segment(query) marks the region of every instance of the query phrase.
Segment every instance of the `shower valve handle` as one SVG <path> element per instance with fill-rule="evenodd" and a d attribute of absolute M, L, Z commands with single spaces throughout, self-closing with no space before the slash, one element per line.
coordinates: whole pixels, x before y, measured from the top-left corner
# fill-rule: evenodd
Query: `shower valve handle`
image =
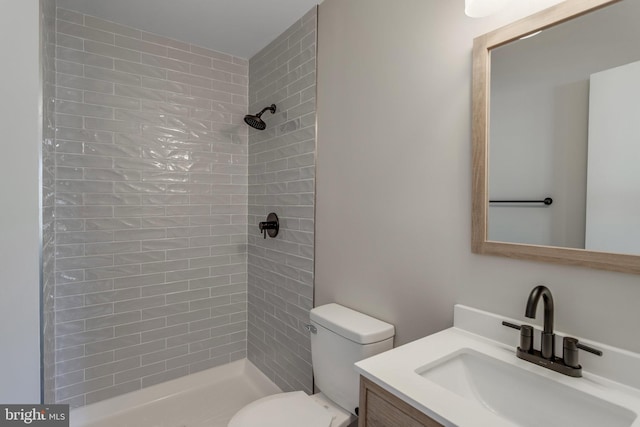
<path fill-rule="evenodd" d="M 259 224 L 259 228 L 263 234 L 265 239 L 266 239 L 266 235 L 268 230 L 275 230 L 277 227 L 277 223 L 274 221 L 267 221 L 265 222 L 260 222 Z"/>
<path fill-rule="evenodd" d="M 272 238 L 276 237 L 279 231 L 279 221 L 277 215 L 274 213 L 270 213 L 267 217 L 267 221 L 262 222 L 258 223 L 260 232 L 262 233 L 265 240 L 267 236 L 267 233 Z"/>

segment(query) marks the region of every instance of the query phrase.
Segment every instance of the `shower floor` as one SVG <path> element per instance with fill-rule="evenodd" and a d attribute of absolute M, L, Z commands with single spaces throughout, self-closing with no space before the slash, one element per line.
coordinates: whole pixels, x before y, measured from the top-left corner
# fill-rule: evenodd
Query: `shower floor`
<path fill-rule="evenodd" d="M 245 359 L 198 373 L 72 410 L 70 416 L 70 427 L 226 427 L 231 417 L 246 404 L 265 396 L 282 391 L 266 377 L 250 362 Z"/>

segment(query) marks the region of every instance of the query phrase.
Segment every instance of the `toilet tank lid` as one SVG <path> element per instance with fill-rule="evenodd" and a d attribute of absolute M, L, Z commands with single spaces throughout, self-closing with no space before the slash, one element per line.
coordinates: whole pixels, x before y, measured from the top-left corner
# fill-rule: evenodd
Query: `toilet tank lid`
<path fill-rule="evenodd" d="M 310 312 L 310 320 L 344 337 L 359 344 L 369 344 L 385 340 L 394 336 L 394 326 L 385 322 L 335 303 L 331 303 L 313 308 Z"/>

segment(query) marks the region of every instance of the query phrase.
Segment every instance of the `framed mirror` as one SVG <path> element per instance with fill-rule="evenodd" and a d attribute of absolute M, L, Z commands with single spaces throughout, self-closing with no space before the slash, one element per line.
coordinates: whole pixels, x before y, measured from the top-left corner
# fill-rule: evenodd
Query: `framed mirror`
<path fill-rule="evenodd" d="M 475 39 L 473 51 L 472 180 L 472 251 L 476 253 L 575 265 L 640 274 L 640 25 L 636 24 L 640 13 L 640 0 L 568 0 L 555 6 Z"/>

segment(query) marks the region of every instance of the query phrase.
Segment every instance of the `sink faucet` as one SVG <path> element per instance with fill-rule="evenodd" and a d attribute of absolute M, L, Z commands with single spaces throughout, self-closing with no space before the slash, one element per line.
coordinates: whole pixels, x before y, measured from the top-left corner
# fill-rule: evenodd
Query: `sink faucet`
<path fill-rule="evenodd" d="M 541 346 L 540 351 L 533 349 L 533 338 L 534 330 L 531 325 L 518 325 L 503 320 L 502 325 L 515 329 L 520 330 L 520 344 L 516 350 L 517 357 L 563 374 L 573 377 L 582 377 L 582 368 L 578 360 L 578 350 L 583 350 L 602 357 L 602 351 L 581 343 L 575 338 L 564 336 L 563 341 L 563 354 L 561 358 L 555 356 L 555 335 L 553 331 L 554 311 L 554 304 L 552 294 L 546 286 L 538 285 L 531 291 L 526 304 L 525 316 L 529 318 L 535 318 L 538 303 L 541 297 L 544 303 L 544 326 L 541 336 Z"/>
<path fill-rule="evenodd" d="M 546 359 L 552 359 L 554 356 L 555 340 L 555 336 L 553 332 L 554 312 L 554 306 L 552 294 L 546 286 L 538 285 L 531 291 L 526 304 L 525 316 L 529 318 L 535 318 L 538 303 L 541 297 L 543 298 L 544 306 L 544 327 L 541 338 L 541 355 Z"/>

